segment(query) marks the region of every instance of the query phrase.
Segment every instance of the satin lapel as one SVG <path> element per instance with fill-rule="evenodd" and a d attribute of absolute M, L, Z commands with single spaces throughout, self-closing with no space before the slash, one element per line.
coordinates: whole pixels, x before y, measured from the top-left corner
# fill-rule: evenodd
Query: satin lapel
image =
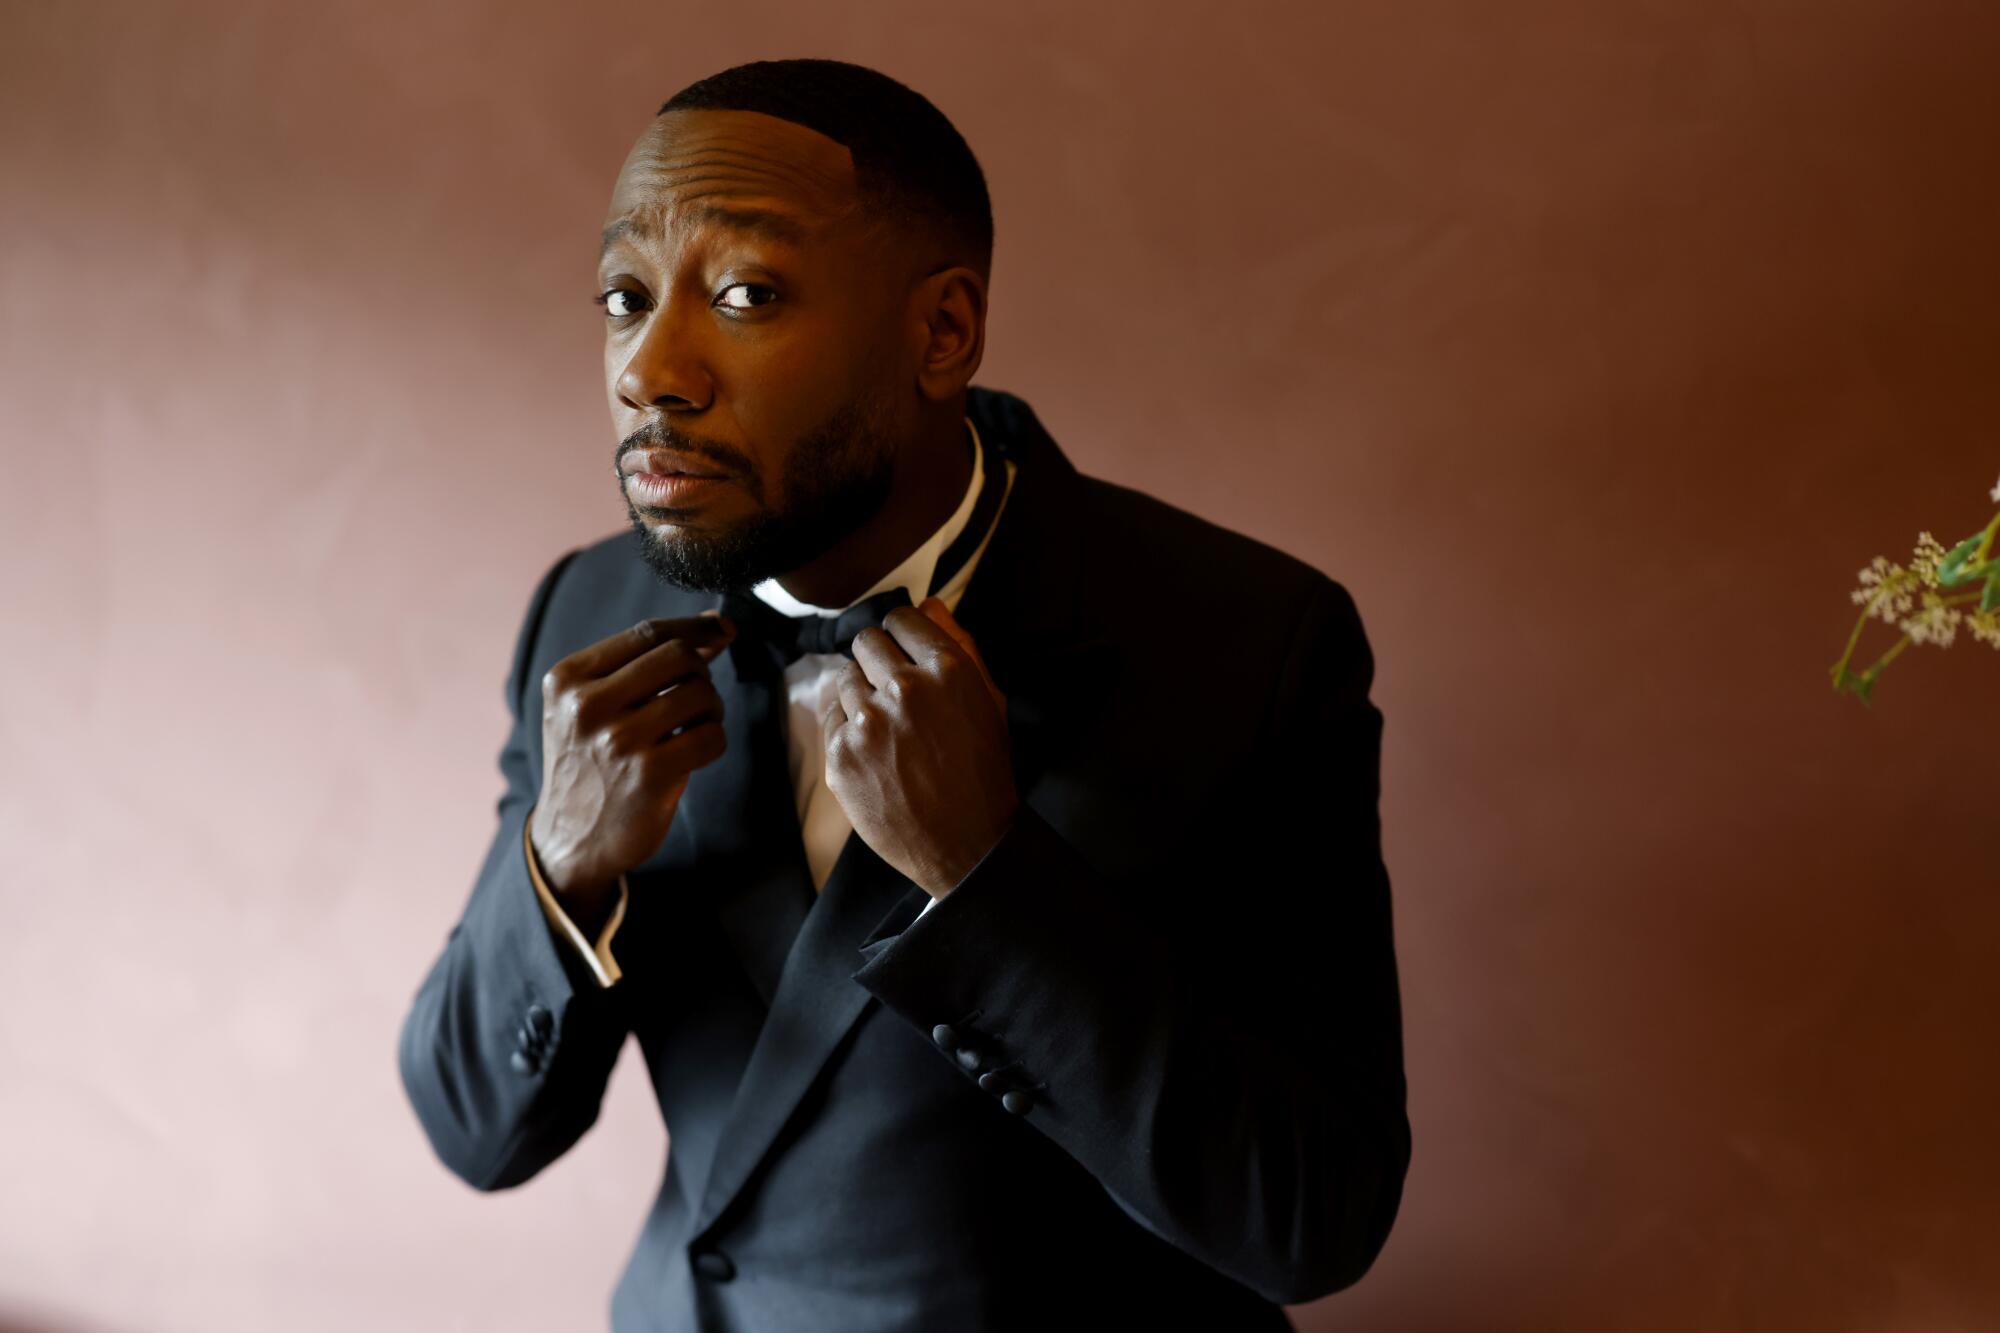
<path fill-rule="evenodd" d="M 689 1240 L 698 1241 L 743 1189 L 828 1061 L 875 999 L 851 977 L 865 961 L 861 947 L 899 933 L 913 921 L 929 897 L 851 832 L 815 901 L 789 781 L 782 726 L 783 687 L 760 684 L 755 661 L 730 652 L 718 657 L 710 673 L 724 697 L 728 753 L 694 775 L 682 799 L 706 882 L 715 885 L 717 918 L 769 1007 L 718 1143 Z M 1019 467 L 1013 490 L 955 616 L 976 641 L 1004 695 L 1016 784 L 1024 799 L 1115 678 L 1117 647 L 1079 616 L 1073 468 L 1018 397 L 975 387 L 967 404 L 984 441 L 998 445 Z M 738 675 L 748 661 L 751 681 Z"/>
<path fill-rule="evenodd" d="M 850 978 L 860 965 L 862 944 L 915 919 L 928 895 L 884 861 L 861 839 L 851 833 L 803 925 L 784 964 L 775 997 L 745 1069 L 701 1193 L 699 1208 L 689 1239 L 696 1242 L 716 1222 L 759 1165 L 818 1076 L 875 997 Z"/>
<path fill-rule="evenodd" d="M 991 540 L 953 615 L 975 642 L 1006 702 L 1016 789 L 1027 798 L 1050 763 L 1084 725 L 1118 675 L 1121 647 L 1090 614 L 1090 601 L 1118 591 L 1091 586 L 1094 546 L 1118 536 L 1094 530 L 1099 518 L 1087 505 L 1078 473 L 1023 400 L 1012 394 L 976 387 L 969 390 L 968 409 L 984 441 L 996 441 L 1019 470 Z"/>

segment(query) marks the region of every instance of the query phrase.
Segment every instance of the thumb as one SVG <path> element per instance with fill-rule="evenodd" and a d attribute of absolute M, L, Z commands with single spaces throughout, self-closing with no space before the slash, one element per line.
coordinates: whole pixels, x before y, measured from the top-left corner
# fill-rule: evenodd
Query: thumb
<path fill-rule="evenodd" d="M 955 619 L 940 598 L 931 595 L 917 608 L 941 628 L 966 651 L 978 667 L 996 704 L 1005 711 L 1005 697 L 995 683 L 976 645 L 969 634 Z"/>

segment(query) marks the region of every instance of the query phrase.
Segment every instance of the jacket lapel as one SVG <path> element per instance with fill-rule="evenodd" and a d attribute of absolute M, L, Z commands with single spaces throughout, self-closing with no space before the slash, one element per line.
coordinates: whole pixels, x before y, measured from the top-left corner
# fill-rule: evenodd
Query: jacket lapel
<path fill-rule="evenodd" d="M 768 1007 L 701 1191 L 690 1242 L 713 1227 L 753 1174 L 832 1055 L 876 998 L 851 978 L 863 961 L 861 947 L 906 929 L 929 899 L 925 892 L 888 864 L 856 833 L 849 834 L 822 890 L 814 894 L 789 779 L 781 671 L 768 675 L 754 657 L 730 650 L 713 661 L 710 676 L 724 699 L 725 755 L 692 776 L 677 817 L 687 822 L 723 934 Z M 1024 800 L 1077 722 L 1115 677 L 1115 646 L 1082 625 L 1074 562 L 1076 472 L 1020 398 L 976 387 L 968 393 L 968 410 L 985 441 L 1018 464 L 1013 490 L 956 612 L 1007 698 L 1008 728 L 1016 785 Z"/>
<path fill-rule="evenodd" d="M 879 858 L 859 837 L 851 834 L 784 958 L 774 998 L 746 1066 L 704 1182 L 690 1240 L 696 1240 L 715 1223 L 763 1159 L 816 1078 L 867 1007 L 880 1002 L 850 977 L 860 964 L 859 946 L 895 920 L 912 921 L 928 895 Z M 741 920 L 730 933 L 740 948 L 747 939 L 764 949 L 763 931 Z"/>

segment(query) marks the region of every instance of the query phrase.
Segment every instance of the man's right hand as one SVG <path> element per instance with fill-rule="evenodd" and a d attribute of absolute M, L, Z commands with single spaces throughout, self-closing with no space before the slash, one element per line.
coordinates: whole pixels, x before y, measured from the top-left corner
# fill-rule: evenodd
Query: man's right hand
<path fill-rule="evenodd" d="M 691 617 L 649 619 L 562 658 L 542 677 L 544 776 L 528 834 L 550 889 L 592 914 L 614 898 L 618 877 L 651 856 L 664 841 L 691 773 L 724 753 L 723 702 L 708 675 L 708 662 L 734 638 L 735 625 L 718 615 L 707 613 Z"/>

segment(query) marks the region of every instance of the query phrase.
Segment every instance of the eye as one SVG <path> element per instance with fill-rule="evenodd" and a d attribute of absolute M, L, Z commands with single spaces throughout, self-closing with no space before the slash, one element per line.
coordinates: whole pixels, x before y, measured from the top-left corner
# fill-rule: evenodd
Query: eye
<path fill-rule="evenodd" d="M 750 292 L 762 292 L 774 299 L 777 294 L 774 288 L 752 283 L 736 283 L 724 289 L 724 294 L 740 289 Z M 766 300 L 747 305 L 723 302 L 724 308 L 732 310 L 743 310 L 754 309 L 771 302 Z"/>
<path fill-rule="evenodd" d="M 615 288 L 599 294 L 594 298 L 594 302 L 605 306 L 609 318 L 625 318 L 637 312 L 630 308 L 637 294 L 629 289 Z"/>

